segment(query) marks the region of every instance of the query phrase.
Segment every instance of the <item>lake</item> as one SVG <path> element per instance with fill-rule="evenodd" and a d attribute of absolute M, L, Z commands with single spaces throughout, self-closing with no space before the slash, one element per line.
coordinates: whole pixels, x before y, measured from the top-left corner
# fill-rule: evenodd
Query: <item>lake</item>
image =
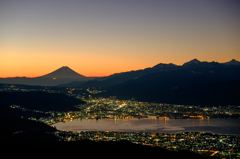
<path fill-rule="evenodd" d="M 205 119 L 157 119 L 144 118 L 138 119 L 134 118 L 132 119 L 104 119 L 100 120 L 90 119 L 78 120 L 68 121 L 64 122 L 66 123 L 60 122 L 53 125 L 59 130 L 78 131 L 104 131 L 127 132 L 143 132 L 168 133 L 172 134 L 185 131 L 186 132 L 192 131 L 199 132 L 208 132 L 218 134 L 240 134 L 240 119 L 217 119 L 215 118 Z"/>

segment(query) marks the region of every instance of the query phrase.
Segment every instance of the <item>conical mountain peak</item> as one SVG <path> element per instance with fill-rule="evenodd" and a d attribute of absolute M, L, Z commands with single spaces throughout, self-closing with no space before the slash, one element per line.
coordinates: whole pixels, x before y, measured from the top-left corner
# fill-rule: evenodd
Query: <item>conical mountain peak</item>
<path fill-rule="evenodd" d="M 74 71 L 67 66 L 62 66 L 62 67 L 56 70 L 56 71 L 60 71 L 65 72 L 67 71 L 72 72 L 76 72 Z"/>
<path fill-rule="evenodd" d="M 63 66 L 59 69 L 71 69 L 67 66 Z"/>
<path fill-rule="evenodd" d="M 46 75 L 45 75 L 41 77 L 50 78 L 57 78 L 55 79 L 60 78 L 81 78 L 86 77 L 76 72 L 67 66 L 62 66 L 62 67 Z"/>

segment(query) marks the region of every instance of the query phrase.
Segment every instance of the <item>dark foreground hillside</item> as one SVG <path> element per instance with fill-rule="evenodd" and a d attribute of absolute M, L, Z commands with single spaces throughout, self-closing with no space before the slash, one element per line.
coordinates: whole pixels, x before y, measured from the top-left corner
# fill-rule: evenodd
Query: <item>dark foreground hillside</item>
<path fill-rule="evenodd" d="M 84 104 L 85 102 L 80 100 L 73 97 L 68 97 L 67 95 L 58 93 L 37 92 L 36 92 L 0 92 L 0 100 L 2 104 L 9 105 L 16 104 L 14 105 L 19 105 L 22 107 L 33 110 L 50 111 L 75 111 L 80 110 L 73 106 L 80 104 Z"/>
<path fill-rule="evenodd" d="M 192 159 L 216 158 L 214 157 L 203 157 L 199 155 L 188 151 L 174 152 L 155 147 L 144 146 L 140 145 L 136 145 L 126 141 L 112 142 L 96 142 L 85 140 L 87 141 L 63 142 L 38 142 L 22 140 L 17 140 L 3 143 L 6 151 L 2 151 L 5 152 L 1 155 L 6 155 L 11 158 L 15 157 L 34 158 L 94 158 L 100 158 L 104 157 L 109 158 L 115 157 L 117 158 L 121 157 L 126 158 L 143 158 L 156 157 L 162 159 L 170 159 L 172 158 L 177 159 L 181 158 Z"/>

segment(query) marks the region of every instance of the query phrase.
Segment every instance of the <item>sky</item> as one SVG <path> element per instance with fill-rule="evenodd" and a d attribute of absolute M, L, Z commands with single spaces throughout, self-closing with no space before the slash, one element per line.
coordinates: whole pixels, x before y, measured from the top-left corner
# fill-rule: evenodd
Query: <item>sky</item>
<path fill-rule="evenodd" d="M 180 65 L 195 58 L 201 61 L 214 61 L 222 63 L 235 59 L 240 61 L 240 0 L 0 0 L 0 77 L 4 78 L 9 77 L 35 77 L 44 75 L 53 71 L 63 66 L 67 66 L 82 75 L 87 76 L 107 76 L 116 73 L 147 68 L 160 63 L 172 63 Z"/>

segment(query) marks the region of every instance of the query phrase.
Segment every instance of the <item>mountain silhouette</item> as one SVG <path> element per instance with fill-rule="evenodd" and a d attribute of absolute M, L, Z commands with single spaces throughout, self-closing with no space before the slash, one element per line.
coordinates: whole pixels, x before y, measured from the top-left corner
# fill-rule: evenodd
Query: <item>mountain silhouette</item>
<path fill-rule="evenodd" d="M 97 78 L 93 80 L 88 80 L 90 81 L 80 83 L 76 82 L 68 84 L 63 85 L 61 86 L 67 87 L 71 86 L 72 87 L 108 87 L 123 83 L 149 74 L 160 72 L 167 72 L 177 70 L 189 69 L 198 68 L 206 69 L 207 68 L 215 70 L 224 69 L 231 69 L 229 70 L 235 69 L 235 68 L 240 66 L 240 62 L 233 60 L 230 61 L 225 63 L 220 63 L 212 61 L 213 62 L 199 61 L 198 59 L 194 59 L 187 62 L 185 63 L 181 66 L 176 65 L 171 63 L 169 64 L 160 63 L 150 68 L 145 68 L 147 69 L 133 71 L 118 73 L 116 73 L 107 77 Z"/>
<path fill-rule="evenodd" d="M 74 71 L 67 66 L 64 66 L 50 73 L 39 77 L 33 78 L 20 77 L 12 78 L 0 78 L 0 83 L 17 84 L 35 85 L 42 86 L 56 86 L 62 84 L 64 84 L 76 81 L 81 82 L 91 80 L 95 78 L 93 77 L 86 77 Z"/>
<path fill-rule="evenodd" d="M 0 78 L 0 83 L 17 84 L 35 85 L 46 86 L 52 86 L 75 87 L 106 87 L 113 86 L 119 84 L 150 74 L 158 72 L 165 72 L 190 68 L 202 68 L 221 69 L 226 68 L 230 70 L 240 66 L 240 62 L 233 59 L 231 61 L 224 63 L 200 61 L 196 58 L 189 61 L 180 66 L 170 63 L 168 64 L 160 63 L 152 67 L 147 68 L 139 70 L 125 72 L 117 73 L 110 75 L 111 76 L 97 78 L 91 77 L 86 77 L 74 71 L 68 67 L 64 66 L 48 74 L 39 77 L 33 78 L 20 77 L 10 78 Z"/>
<path fill-rule="evenodd" d="M 86 77 L 80 74 L 79 74 L 73 70 L 71 69 L 67 66 L 64 66 L 50 73 L 40 77 L 43 78 L 56 78 L 54 79 L 61 78 L 86 78 Z M 40 78 L 39 76 L 38 78 Z"/>

